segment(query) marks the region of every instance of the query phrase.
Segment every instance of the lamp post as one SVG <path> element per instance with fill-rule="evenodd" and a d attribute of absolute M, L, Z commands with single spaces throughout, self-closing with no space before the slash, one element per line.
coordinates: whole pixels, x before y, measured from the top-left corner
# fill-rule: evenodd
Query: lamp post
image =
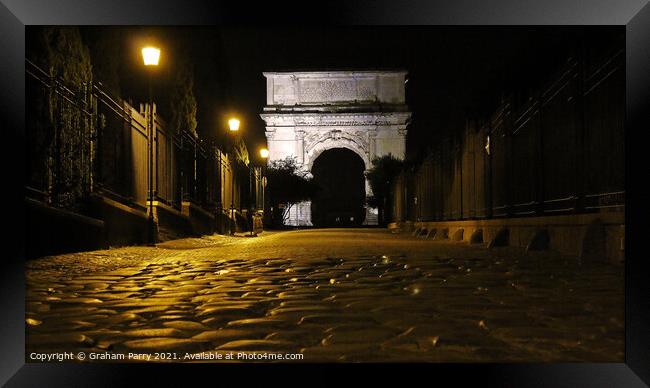
<path fill-rule="evenodd" d="M 254 218 L 252 213 L 253 205 L 252 199 L 253 195 L 252 177 L 253 171 L 250 160 L 249 161 L 249 166 L 248 164 L 249 174 L 249 181 L 248 204 L 248 210 L 247 217 L 249 220 L 249 235 L 253 237 Z"/>
<path fill-rule="evenodd" d="M 152 74 L 150 70 L 148 77 L 148 100 L 149 109 L 147 134 L 148 132 L 148 151 L 149 155 L 148 172 L 149 177 L 148 182 L 148 197 L 149 205 L 148 228 L 148 243 L 151 245 L 155 245 L 156 240 L 155 225 L 153 213 L 154 190 L 153 179 L 153 147 L 154 141 L 153 139 L 155 130 L 154 126 L 153 111 L 152 82 Z M 148 46 L 141 49 L 144 66 L 148 68 L 157 67 L 159 63 L 160 53 L 160 49 L 155 47 Z"/>
<path fill-rule="evenodd" d="M 254 236 L 254 216 L 253 214 L 256 207 L 257 198 L 257 188 L 260 186 L 256 184 L 255 190 L 253 188 L 253 176 L 255 176 L 256 183 L 258 180 L 258 175 L 254 168 L 249 161 L 249 187 L 248 210 L 249 218 L 250 236 Z M 264 159 L 268 158 L 269 152 L 265 147 L 260 150 L 260 156 Z M 264 186 L 264 181 L 262 178 L 262 172 L 260 167 L 260 177 L 259 179 Z M 262 201 L 264 201 L 264 188 L 262 191 Z M 255 192 L 255 200 L 253 200 L 253 193 Z"/>
<path fill-rule="evenodd" d="M 254 207 L 253 198 L 253 187 L 252 178 L 254 173 L 254 169 L 249 161 L 248 167 L 249 171 L 249 183 L 248 206 L 247 213 L 249 220 L 250 235 L 254 236 L 254 220 L 252 212 Z M 233 159 L 232 168 L 231 191 L 231 235 L 234 235 L 236 227 L 234 209 L 234 179 L 235 165 Z M 236 118 L 232 118 L 227 121 L 231 133 L 238 133 L 240 126 L 240 121 Z M 269 151 L 265 148 L 260 150 L 261 157 L 265 159 L 269 157 Z M 262 197 L 264 201 L 264 193 L 263 191 Z M 233 151 L 235 147 L 233 143 Z"/>
<path fill-rule="evenodd" d="M 263 222 L 266 217 L 265 204 L 265 189 L 267 181 L 263 171 L 264 166 L 263 165 L 260 171 L 262 190 L 262 218 Z M 269 153 L 268 149 L 264 148 L 263 147 L 260 151 L 260 155 L 265 161 L 269 158 Z"/>
<path fill-rule="evenodd" d="M 234 182 L 235 166 L 234 160 L 230 162 L 231 166 L 231 224 L 231 229 L 230 234 L 234 236 L 236 227 L 234 212 Z M 231 118 L 228 122 L 230 133 L 236 133 L 239 131 L 240 121 L 235 118 Z M 234 149 L 234 142 L 233 144 L 233 151 Z M 233 154 L 234 157 L 234 151 Z"/>

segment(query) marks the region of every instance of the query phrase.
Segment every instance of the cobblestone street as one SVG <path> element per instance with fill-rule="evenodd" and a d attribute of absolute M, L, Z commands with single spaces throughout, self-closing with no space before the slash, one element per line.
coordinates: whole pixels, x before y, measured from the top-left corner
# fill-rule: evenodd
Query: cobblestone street
<path fill-rule="evenodd" d="M 624 265 L 589 263 L 549 253 L 527 253 L 515 248 L 494 248 L 425 240 L 380 229 L 329 229 L 263 233 L 255 238 L 216 236 L 172 241 L 153 247 L 130 247 L 44 258 L 27 262 L 26 339 L 27 362 L 31 352 L 141 353 L 168 352 L 182 356 L 206 351 L 296 353 L 304 354 L 303 362 L 390 362 L 419 361 L 426 362 L 573 361 L 624 362 Z"/>

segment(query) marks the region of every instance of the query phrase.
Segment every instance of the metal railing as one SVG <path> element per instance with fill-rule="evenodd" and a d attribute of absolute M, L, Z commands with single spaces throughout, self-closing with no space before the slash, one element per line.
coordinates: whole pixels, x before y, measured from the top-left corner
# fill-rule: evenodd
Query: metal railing
<path fill-rule="evenodd" d="M 83 86 L 82 90 L 71 90 L 63 80 L 51 76 L 31 61 L 26 60 L 27 112 L 26 174 L 25 179 L 26 195 L 50 205 L 83 213 L 92 194 L 100 194 L 135 208 L 146 209 L 148 184 L 147 119 L 153 113 L 155 126 L 154 149 L 154 189 L 158 200 L 180 210 L 183 201 L 189 201 L 211 212 L 216 212 L 230 201 L 224 195 L 230 191 L 221 189 L 225 181 L 233 182 L 231 162 L 213 142 L 207 142 L 186 130 L 172 131 L 156 113 L 155 105 L 151 114 L 144 105 L 137 110 L 124 101 L 111 95 L 98 83 Z M 235 199 L 239 208 L 239 194 Z"/>
<path fill-rule="evenodd" d="M 410 171 L 406 171 L 393 183 L 393 221 L 427 221 L 571 214 L 625 209 L 624 171 L 624 123 L 625 105 L 623 52 L 618 52 L 602 61 L 601 65 L 588 73 L 580 61 L 571 59 L 559 74 L 541 90 L 517 106 L 512 98 L 505 100 L 489 119 L 483 122 L 469 121 L 460 136 L 440 138 L 423 162 Z"/>

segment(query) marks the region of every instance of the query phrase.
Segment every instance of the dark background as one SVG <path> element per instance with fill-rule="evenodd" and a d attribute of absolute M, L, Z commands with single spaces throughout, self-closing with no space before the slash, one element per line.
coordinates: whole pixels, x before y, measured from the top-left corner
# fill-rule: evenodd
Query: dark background
<path fill-rule="evenodd" d="M 425 151 L 442 134 L 463 130 L 466 118 L 481 118 L 490 115 L 502 99 L 510 94 L 524 95 L 552 77 L 555 71 L 572 56 L 584 49 L 599 51 L 604 55 L 624 45 L 624 29 L 614 26 L 573 27 L 543 26 L 533 27 L 506 26 L 465 27 L 455 26 L 410 26 L 252 27 L 82 27 L 83 36 L 94 58 L 107 57 L 117 65 L 121 97 L 136 103 L 146 101 L 146 77 L 139 50 L 145 44 L 153 42 L 162 48 L 160 69 L 154 90 L 155 99 L 163 103 L 167 100 L 169 79 L 179 58 L 189 57 L 195 73 L 195 93 L 198 105 L 198 134 L 205 138 L 221 138 L 227 130 L 227 119 L 233 114 L 242 120 L 242 132 L 249 148 L 255 150 L 265 145 L 264 123 L 259 116 L 266 101 L 266 83 L 262 71 L 344 69 L 404 69 L 408 71 L 406 90 L 407 104 L 413 113 L 407 144 L 408 157 L 414 158 Z M 98 39 L 108 39 L 112 44 L 109 52 L 101 46 L 95 50 Z"/>

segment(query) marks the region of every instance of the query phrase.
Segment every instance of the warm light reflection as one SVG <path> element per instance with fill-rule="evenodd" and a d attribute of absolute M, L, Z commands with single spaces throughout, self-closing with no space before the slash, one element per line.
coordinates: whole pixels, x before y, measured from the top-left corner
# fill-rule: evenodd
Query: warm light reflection
<path fill-rule="evenodd" d="M 145 66 L 157 66 L 159 62 L 160 54 L 160 49 L 155 47 L 146 47 L 142 49 L 142 54 Z"/>
<path fill-rule="evenodd" d="M 231 131 L 237 131 L 239 130 L 240 122 L 239 120 L 235 118 L 231 118 L 228 122 L 229 128 Z"/>
<path fill-rule="evenodd" d="M 264 148 L 260 150 L 260 154 L 262 158 L 267 158 L 269 157 L 269 153 L 268 149 Z"/>

